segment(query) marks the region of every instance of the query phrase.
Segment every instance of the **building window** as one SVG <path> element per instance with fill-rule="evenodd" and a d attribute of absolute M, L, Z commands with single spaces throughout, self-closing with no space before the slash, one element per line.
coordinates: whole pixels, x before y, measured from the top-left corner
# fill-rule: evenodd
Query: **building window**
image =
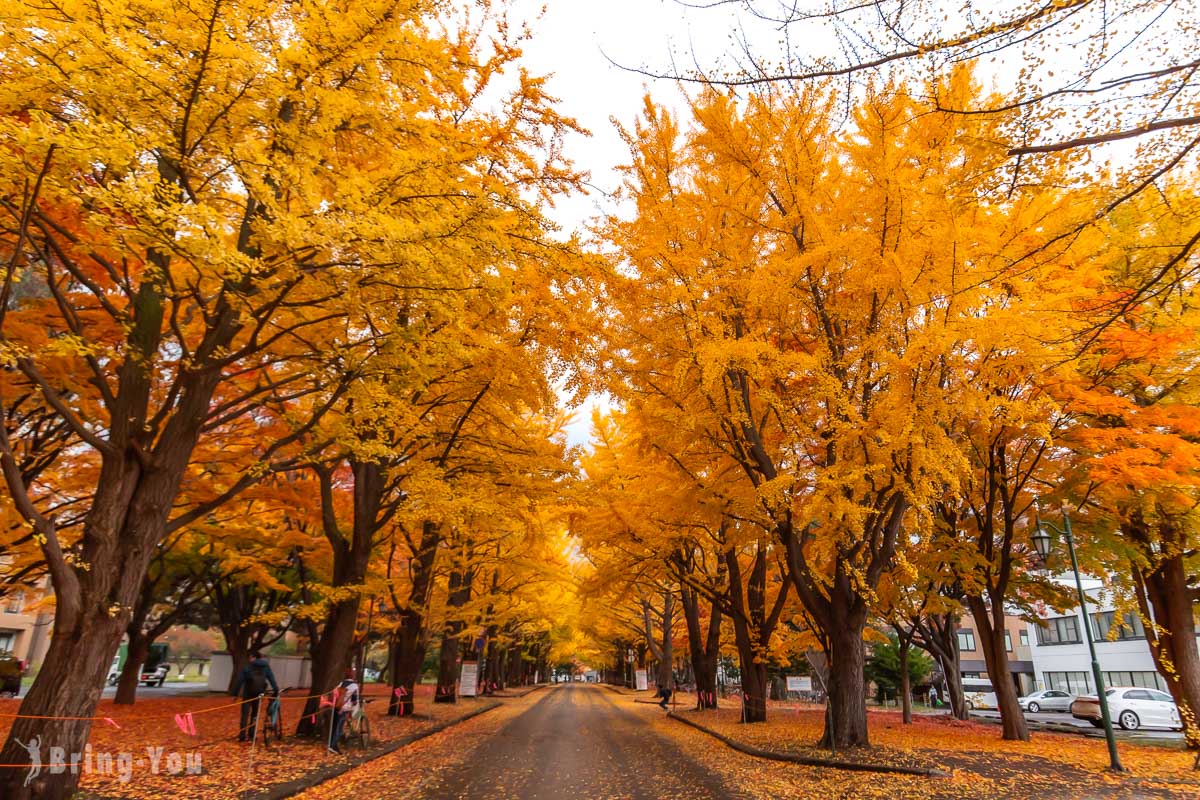
<path fill-rule="evenodd" d="M 957 632 L 959 648 L 960 651 L 976 651 L 974 632 L 971 630 L 960 630 Z"/>
<path fill-rule="evenodd" d="M 1145 639 L 1145 630 L 1139 614 L 1132 612 L 1124 613 L 1116 625 L 1117 633 L 1111 637 L 1116 640 Z M 1115 611 L 1099 612 L 1092 615 L 1093 630 L 1097 641 L 1105 641 L 1110 639 L 1110 633 L 1114 625 Z"/>
<path fill-rule="evenodd" d="M 1074 616 L 1046 619 L 1037 629 L 1037 636 L 1039 645 L 1048 645 L 1077 643 L 1081 641 L 1079 632 L 1078 619 Z"/>
<path fill-rule="evenodd" d="M 1168 687 L 1162 677 L 1155 671 L 1115 671 L 1104 673 L 1104 678 L 1107 686 L 1134 686 L 1168 691 Z"/>
<path fill-rule="evenodd" d="M 1025 647 L 1029 647 L 1029 637 L 1028 630 L 1023 629 L 1019 631 L 1019 642 L 1021 646 Z"/>
<path fill-rule="evenodd" d="M 15 634 L 10 631 L 5 632 L 0 632 L 0 652 L 7 653 L 12 653 L 15 641 Z"/>
<path fill-rule="evenodd" d="M 963 680 L 977 680 L 981 679 L 981 672 L 963 672 L 961 673 Z"/>
<path fill-rule="evenodd" d="M 1091 693 L 1090 675 L 1085 671 L 1079 672 L 1044 672 L 1045 684 L 1048 689 L 1056 689 L 1077 695 Z"/>
<path fill-rule="evenodd" d="M 1013 649 L 1012 644 L 1011 635 L 1009 631 L 1004 631 L 1004 637 L 1005 647 L 1007 652 L 1011 653 Z"/>
<path fill-rule="evenodd" d="M 18 590 L 8 597 L 5 609 L 7 613 L 20 613 L 24 605 L 24 591 Z"/>

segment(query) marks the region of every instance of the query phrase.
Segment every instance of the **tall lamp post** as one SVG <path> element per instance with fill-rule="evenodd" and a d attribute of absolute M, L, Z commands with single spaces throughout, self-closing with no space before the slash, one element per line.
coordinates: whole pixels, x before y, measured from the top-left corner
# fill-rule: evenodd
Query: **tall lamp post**
<path fill-rule="evenodd" d="M 1096 687 L 1110 760 L 1110 769 L 1119 772 L 1124 770 L 1119 758 L 1105 687 L 1097 656 L 1089 619 L 1085 594 L 1083 588 L 1074 543 L 1070 519 L 1064 510 L 1063 515 L 1064 528 L 1060 528 L 1035 516 L 1036 531 L 1031 538 L 1035 547 L 1044 564 L 1052 549 L 1052 538 L 1048 530 L 1056 532 L 1065 538 L 1070 556 L 1081 610 L 1083 617 L 1083 624 L 1091 657 L 1091 665 Z"/>

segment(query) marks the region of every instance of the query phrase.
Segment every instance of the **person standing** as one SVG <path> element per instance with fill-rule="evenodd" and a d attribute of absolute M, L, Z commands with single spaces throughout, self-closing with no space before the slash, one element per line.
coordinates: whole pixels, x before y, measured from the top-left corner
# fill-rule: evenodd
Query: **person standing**
<path fill-rule="evenodd" d="M 331 752 L 341 754 L 340 745 L 346 720 L 353 714 L 357 713 L 360 701 L 360 689 L 355 680 L 355 672 L 351 669 L 347 669 L 344 678 L 335 690 L 334 696 L 333 721 L 328 749 Z"/>
<path fill-rule="evenodd" d="M 268 684 L 277 696 L 279 692 L 279 688 L 269 663 L 259 651 L 255 651 L 249 664 L 242 670 L 230 693 L 237 697 L 240 689 L 242 700 L 238 742 L 252 741 L 255 737 L 260 702 L 258 698 L 265 694 Z"/>

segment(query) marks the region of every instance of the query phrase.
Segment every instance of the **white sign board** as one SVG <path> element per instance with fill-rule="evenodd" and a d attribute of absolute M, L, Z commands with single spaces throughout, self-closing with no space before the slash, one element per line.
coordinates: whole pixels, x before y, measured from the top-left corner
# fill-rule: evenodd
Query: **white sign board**
<path fill-rule="evenodd" d="M 635 670 L 635 680 L 636 690 L 641 691 L 646 691 L 648 688 L 647 670 Z"/>
<path fill-rule="evenodd" d="M 787 692 L 793 692 L 812 691 L 812 681 L 811 677 L 805 676 L 786 676 Z"/>
<path fill-rule="evenodd" d="M 459 694 L 463 696 L 477 696 L 478 692 L 478 662 L 472 662 L 464 661 L 461 666 Z"/>

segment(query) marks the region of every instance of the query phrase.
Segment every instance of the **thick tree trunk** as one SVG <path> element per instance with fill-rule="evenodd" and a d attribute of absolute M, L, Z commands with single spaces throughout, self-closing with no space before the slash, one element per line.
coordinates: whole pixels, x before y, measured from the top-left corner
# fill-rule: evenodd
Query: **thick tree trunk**
<path fill-rule="evenodd" d="M 439 672 L 434 702 L 445 703 L 454 703 L 457 699 L 457 685 L 461 636 L 466 626 L 464 621 L 457 616 L 470 599 L 472 582 L 470 573 L 465 574 L 456 569 L 451 572 L 448 584 L 447 613 L 451 618 L 447 621 L 443 635 L 439 656 Z M 486 674 L 482 679 L 487 680 Z"/>
<path fill-rule="evenodd" d="M 902 724 L 912 724 L 912 708 L 911 685 L 909 670 L 909 653 L 911 645 L 910 641 L 901 637 L 899 644 L 900 693 L 902 708 Z"/>
<path fill-rule="evenodd" d="M 962 682 L 959 664 L 950 659 L 939 656 L 939 662 L 946 680 L 946 701 L 949 705 L 953 716 L 957 719 L 966 721 L 969 717 L 969 711 L 966 707 L 965 694 Z"/>
<path fill-rule="evenodd" d="M 67 566 L 72 577 L 57 576 L 55 583 L 58 606 L 54 636 L 38 675 L 19 708 L 19 714 L 31 717 L 93 717 L 116 648 L 125 630 L 155 547 L 166 533 L 167 515 L 172 508 L 212 387 L 201 395 L 186 391 L 177 413 L 195 422 L 195 431 L 180 431 L 169 424 L 164 436 L 178 438 L 162 450 L 163 468 L 145 473 L 131 454 L 126 461 L 104 460 L 98 487 L 85 527 L 79 562 L 90 566 L 86 571 Z M 0 763 L 19 764 L 30 762 L 30 752 L 25 745 L 35 737 L 44 748 L 57 747 L 69 754 L 83 753 L 90 727 L 88 720 L 16 719 L 0 754 Z M 46 770 L 26 784 L 26 771 L 17 769 L 0 770 L 0 798 L 11 800 L 65 800 L 74 794 L 79 776 L 70 770 L 53 772 Z"/>
<path fill-rule="evenodd" d="M 125 627 L 121 618 L 109 616 L 105 607 L 93 609 L 72 627 L 56 629 L 38 677 L 21 703 L 19 714 L 40 717 L 91 717 L 99 700 L 113 655 Z M 64 763 L 81 762 L 91 726 L 90 719 L 39 719 L 19 718 L 14 720 L 3 753 L 6 765 L 32 763 L 33 755 L 28 745 L 38 744 L 41 772 L 26 783 L 31 771 L 18 768 L 5 769 L 0 777 L 0 797 L 17 800 L 66 800 L 74 794 L 78 776 L 72 776 L 70 768 L 51 773 L 51 748 L 62 748 Z M 48 680 L 46 676 L 64 676 L 58 681 Z"/>
<path fill-rule="evenodd" d="M 344 535 L 335 517 L 333 508 L 332 469 L 317 469 L 321 485 L 323 528 L 333 554 L 333 573 L 331 585 L 338 588 L 361 586 L 365 579 L 373 545 L 384 487 L 383 469 L 378 463 L 350 461 L 354 478 L 353 491 L 353 518 L 349 541 Z M 296 730 L 297 736 L 318 736 L 324 734 L 313 721 L 320 708 L 320 695 L 325 695 L 336 687 L 351 664 L 361 599 L 360 594 L 354 593 L 348 597 L 331 603 L 318 641 L 312 649 L 311 696 L 306 702 Z"/>
<path fill-rule="evenodd" d="M 968 597 L 967 602 L 977 629 L 976 633 L 983 647 L 987 669 L 992 684 L 1001 718 L 1002 738 L 1006 740 L 1029 741 L 1029 732 L 1024 715 L 1019 705 L 1017 693 L 1010 671 L 1004 637 L 1003 606 L 993 609 L 980 597 Z"/>
<path fill-rule="evenodd" d="M 389 697 L 388 714 L 394 716 L 411 716 L 415 710 L 415 691 L 420 679 L 420 671 L 424 657 L 424 650 L 420 616 L 406 613 L 402 617 L 400 626 L 393 638 L 389 654 L 389 667 L 391 674 L 391 693 Z"/>
<path fill-rule="evenodd" d="M 1145 573 L 1135 566 L 1133 570 L 1134 583 L 1143 615 L 1157 623 L 1159 629 L 1156 633 L 1150 625 L 1146 625 L 1147 637 L 1155 663 L 1179 709 L 1188 747 L 1200 750 L 1200 652 L 1197 648 L 1196 635 L 1194 589 L 1188 585 L 1185 557 L 1181 554 L 1161 558 L 1155 569 Z"/>
<path fill-rule="evenodd" d="M 333 606 L 327 617 L 317 646 L 313 651 L 310 695 L 326 695 L 334 690 L 351 664 L 354 636 L 360 602 L 356 596 Z M 323 736 L 325 732 L 318 716 L 316 725 L 312 717 L 320 711 L 320 697 L 313 696 L 307 700 L 296 729 L 296 736 Z"/>
<path fill-rule="evenodd" d="M 766 722 L 767 716 L 766 698 L 767 686 L 766 664 L 756 654 L 755 637 L 748 621 L 736 613 L 732 618 L 739 661 L 742 691 L 742 722 Z"/>
<path fill-rule="evenodd" d="M 863 635 L 866 619 L 865 605 L 861 601 L 848 599 L 843 593 L 833 592 L 831 607 L 835 622 L 826 633 L 830 644 L 828 705 L 827 725 L 819 746 L 828 747 L 834 745 L 839 749 L 869 746 L 866 707 L 866 692 L 864 672 L 865 662 Z"/>
<path fill-rule="evenodd" d="M 766 703 L 769 686 L 766 664 L 761 659 L 756 663 L 753 653 L 743 653 L 739 647 L 739 667 L 741 671 L 743 696 L 743 722 L 750 723 L 765 722 L 767 718 L 767 708 Z"/>
<path fill-rule="evenodd" d="M 657 676 L 657 685 L 674 690 L 673 671 L 673 654 L 674 593 L 667 590 L 664 594 L 664 609 L 661 628 L 660 657 Z"/>
<path fill-rule="evenodd" d="M 126 661 L 122 666 L 118 681 L 114 703 L 118 705 L 131 705 L 135 703 L 141 669 L 148 656 L 151 642 L 143 635 L 129 636 Z"/>
<path fill-rule="evenodd" d="M 428 520 L 423 525 L 420 545 L 409 564 L 411 582 L 407 607 L 400 612 L 400 622 L 394 637 L 391 650 L 392 692 L 389 699 L 388 714 L 392 716 L 408 716 L 414 712 L 414 696 L 424 658 L 427 639 L 425 624 L 425 611 L 428 605 L 433 585 L 433 570 L 441 540 L 440 526 Z"/>
<path fill-rule="evenodd" d="M 956 615 L 951 613 L 929 615 L 911 620 L 920 637 L 918 644 L 936 659 L 946 681 L 946 695 L 943 699 L 949 704 L 953 717 L 965 721 L 970 717 L 966 707 L 961 675 L 957 635 Z"/>
<path fill-rule="evenodd" d="M 710 608 L 709 626 L 706 633 L 702 628 L 700 613 L 700 595 L 685 585 L 681 588 L 681 604 L 683 605 L 689 645 L 689 655 L 696 686 L 698 710 L 716 708 L 716 678 L 720 631 L 722 616 L 720 609 L 714 604 Z"/>

